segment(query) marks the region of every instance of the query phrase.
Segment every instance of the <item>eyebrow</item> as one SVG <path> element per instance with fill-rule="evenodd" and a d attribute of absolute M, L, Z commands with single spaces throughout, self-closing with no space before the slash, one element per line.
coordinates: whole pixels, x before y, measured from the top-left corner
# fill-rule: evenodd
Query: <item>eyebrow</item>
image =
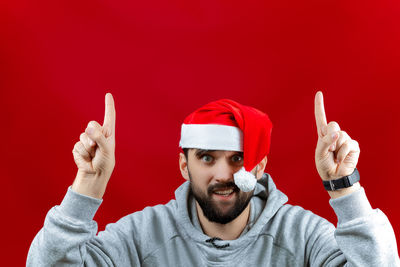
<path fill-rule="evenodd" d="M 215 150 L 211 150 L 201 149 L 197 149 L 195 152 L 196 157 L 199 157 L 206 153 L 211 153 L 217 151 Z"/>
<path fill-rule="evenodd" d="M 196 149 L 195 154 L 196 157 L 201 157 L 203 154 L 210 153 L 217 151 L 218 150 L 214 150 L 200 149 Z M 243 152 L 237 151 L 233 151 L 235 152 L 241 156 L 243 156 Z"/>

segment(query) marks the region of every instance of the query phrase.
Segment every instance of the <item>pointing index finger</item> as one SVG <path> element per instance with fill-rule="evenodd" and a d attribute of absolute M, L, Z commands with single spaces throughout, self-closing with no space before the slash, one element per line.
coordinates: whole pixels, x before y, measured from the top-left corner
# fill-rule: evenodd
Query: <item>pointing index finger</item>
<path fill-rule="evenodd" d="M 106 133 L 106 137 L 108 137 L 114 133 L 115 131 L 115 123 L 116 115 L 114 101 L 113 97 L 111 93 L 107 93 L 105 97 L 105 115 L 103 124 L 103 128 L 104 128 Z"/>
<path fill-rule="evenodd" d="M 318 91 L 315 96 L 315 118 L 319 137 L 322 137 L 327 134 L 326 133 L 327 122 L 325 112 L 324 106 L 323 95 L 321 91 Z"/>

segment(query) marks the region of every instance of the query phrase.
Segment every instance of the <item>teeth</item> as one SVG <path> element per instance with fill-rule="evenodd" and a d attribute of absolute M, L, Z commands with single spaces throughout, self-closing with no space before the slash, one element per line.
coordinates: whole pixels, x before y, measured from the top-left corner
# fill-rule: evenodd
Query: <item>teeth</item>
<path fill-rule="evenodd" d="M 217 191 L 213 192 L 220 195 L 228 195 L 232 193 L 233 191 L 233 189 L 229 189 L 231 190 Z"/>

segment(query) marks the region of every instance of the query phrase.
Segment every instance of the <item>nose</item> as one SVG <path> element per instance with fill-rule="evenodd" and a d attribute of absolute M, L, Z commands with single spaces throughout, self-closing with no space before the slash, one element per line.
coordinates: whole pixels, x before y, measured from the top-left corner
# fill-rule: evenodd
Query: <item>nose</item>
<path fill-rule="evenodd" d="M 231 165 L 227 162 L 224 160 L 222 160 L 215 164 L 214 175 L 214 177 L 217 182 L 222 183 L 232 182 L 233 180 L 233 175 L 235 171 L 235 170 L 232 165 Z"/>

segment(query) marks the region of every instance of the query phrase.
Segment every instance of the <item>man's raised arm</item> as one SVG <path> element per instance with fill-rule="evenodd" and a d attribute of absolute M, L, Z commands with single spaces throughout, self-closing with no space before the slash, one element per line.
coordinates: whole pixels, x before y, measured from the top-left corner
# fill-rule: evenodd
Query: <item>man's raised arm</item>
<path fill-rule="evenodd" d="M 379 209 L 373 210 L 357 178 L 349 182 L 338 183 L 341 178 L 354 174 L 360 153 L 359 143 L 354 140 L 334 122 L 327 123 L 324 107 L 322 92 L 317 92 L 314 105 L 315 109 L 315 117 L 318 134 L 318 139 L 315 154 L 316 167 L 321 179 L 327 183 L 328 192 L 331 197 L 330 204 L 336 213 L 338 220 L 335 236 L 336 245 L 321 238 L 313 237 L 316 242 L 312 245 L 311 252 L 312 266 L 330 266 L 335 259 L 335 255 L 329 255 L 327 248 L 337 246 L 345 257 L 347 262 L 346 266 L 400 266 L 400 264 L 394 232 L 388 219 Z M 344 187 L 336 190 L 335 186 Z"/>
<path fill-rule="evenodd" d="M 78 169 L 77 174 L 72 186 L 68 190 L 61 204 L 52 208 L 47 215 L 43 227 L 34 238 L 29 251 L 27 261 L 27 266 L 80 266 L 84 264 L 90 266 L 109 266 L 114 264 L 126 266 L 126 260 L 130 254 L 130 261 L 139 264 L 135 248 L 127 245 L 130 241 L 126 240 L 126 236 L 122 231 L 129 231 L 129 227 L 121 223 L 111 224 L 100 236 L 96 236 L 97 230 L 97 224 L 93 218 L 102 201 L 103 196 L 115 165 L 115 110 L 113 97 L 109 92 L 105 98 L 105 116 L 103 126 L 95 121 L 91 121 L 84 132 L 80 136 L 80 140 L 75 145 L 72 152 Z M 127 257 L 120 257 L 121 253 Z"/>
<path fill-rule="evenodd" d="M 80 141 L 77 142 L 74 147 L 73 152 L 74 159 L 78 169 L 77 175 L 72 186 L 72 190 L 81 194 L 100 199 L 103 197 L 108 182 L 110 178 L 115 165 L 115 125 L 116 115 L 113 97 L 110 93 L 107 93 L 105 101 L 105 115 L 102 127 L 97 121 L 90 121 L 84 133 L 80 134 Z"/>
<path fill-rule="evenodd" d="M 317 170 L 323 181 L 328 181 L 337 179 L 352 174 L 356 167 L 360 153 L 359 143 L 351 138 L 345 131 L 341 130 L 338 123 L 332 120 L 328 125 L 327 122 L 324 106 L 322 92 L 317 92 L 315 99 L 315 117 L 318 134 L 318 140 L 315 155 L 315 161 Z M 328 191 L 331 198 L 335 198 L 349 194 L 359 189 L 360 185 L 358 182 L 350 187 L 336 191 Z"/>

